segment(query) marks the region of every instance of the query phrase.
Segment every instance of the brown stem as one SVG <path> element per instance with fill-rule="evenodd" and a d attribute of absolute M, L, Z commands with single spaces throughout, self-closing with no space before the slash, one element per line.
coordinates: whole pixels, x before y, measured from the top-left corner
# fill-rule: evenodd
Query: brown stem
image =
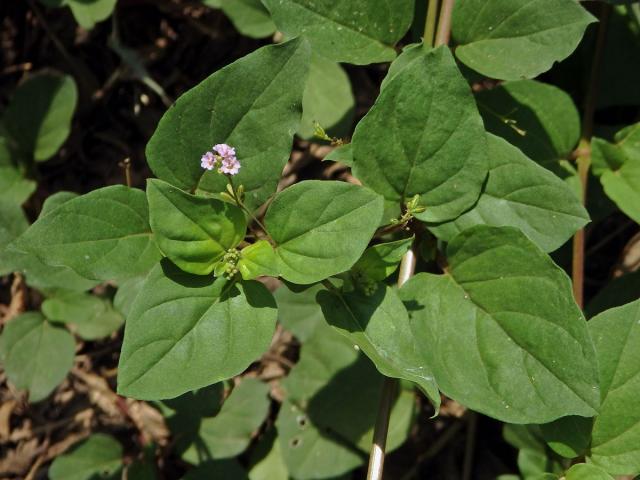
<path fill-rule="evenodd" d="M 601 8 L 600 20 L 593 60 L 591 67 L 589 83 L 585 99 L 582 126 L 582 134 L 578 150 L 580 153 L 577 159 L 577 168 L 581 186 L 581 200 L 586 206 L 588 183 L 588 178 L 591 161 L 591 151 L 590 144 L 593 133 L 594 120 L 600 76 L 600 67 L 605 47 L 607 24 L 611 9 L 610 5 L 604 3 Z M 580 229 L 575 235 L 573 240 L 572 273 L 573 292 L 577 304 L 582 308 L 584 303 L 584 275 L 585 253 L 585 229 Z"/>
<path fill-rule="evenodd" d="M 455 0 L 444 0 L 442 6 L 439 20 L 438 24 L 438 28 L 435 40 L 435 46 L 447 45 L 449 43 L 451 30 L 451 18 Z"/>
<path fill-rule="evenodd" d="M 388 431 L 391 408 L 398 386 L 398 381 L 394 378 L 385 377 L 381 395 L 373 437 L 373 441 L 370 453 L 367 480 L 381 480 L 382 478 L 385 456 L 386 441 Z M 401 262 L 397 284 L 399 288 L 412 277 L 415 271 L 416 265 L 416 249 L 414 245 L 403 257 Z"/>

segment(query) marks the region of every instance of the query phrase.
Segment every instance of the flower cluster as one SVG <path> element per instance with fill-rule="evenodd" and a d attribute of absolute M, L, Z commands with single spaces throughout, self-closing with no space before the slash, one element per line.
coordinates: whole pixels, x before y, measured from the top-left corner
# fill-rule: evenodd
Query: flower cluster
<path fill-rule="evenodd" d="M 230 175 L 235 175 L 239 172 L 240 164 L 236 156 L 235 148 L 232 147 L 226 144 L 216 144 L 211 151 L 206 152 L 201 158 L 201 167 L 207 170 L 212 170 L 217 167 L 219 173 Z"/>

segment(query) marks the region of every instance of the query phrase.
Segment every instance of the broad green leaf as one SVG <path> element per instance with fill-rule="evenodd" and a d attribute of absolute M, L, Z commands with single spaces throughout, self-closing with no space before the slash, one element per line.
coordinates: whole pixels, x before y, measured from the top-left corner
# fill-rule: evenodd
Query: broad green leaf
<path fill-rule="evenodd" d="M 579 114 L 570 96 L 555 86 L 532 80 L 523 80 L 502 83 L 494 88 L 480 91 L 476 95 L 477 104 L 484 121 L 485 127 L 488 131 L 503 138 L 521 150 L 524 154 L 560 176 L 566 177 L 569 173 L 561 159 L 567 158 L 578 144 L 581 128 Z"/>
<path fill-rule="evenodd" d="M 147 181 L 147 197 L 149 204 L 150 224 L 160 251 L 184 271 L 195 274 L 204 275 L 211 273 L 215 265 L 229 249 L 234 248 L 245 236 L 247 224 L 245 215 L 239 207 L 217 199 L 201 197 L 189 194 L 161 180 L 153 179 Z"/>
<path fill-rule="evenodd" d="M 296 479 L 325 478 L 343 474 L 364 462 L 364 452 L 370 447 L 383 379 L 368 360 L 358 352 L 352 343 L 326 326 L 320 326 L 302 348 L 299 361 L 283 383 L 287 397 L 280 410 L 276 424 L 279 434 L 280 447 L 291 476 Z M 406 439 L 412 420 L 413 394 L 401 394 L 395 401 L 389 423 L 395 427 L 390 430 L 387 442 L 387 452 L 397 448 Z"/>
<path fill-rule="evenodd" d="M 400 295 L 411 315 L 411 327 L 422 354 L 433 371 L 439 387 L 445 394 L 471 408 L 501 420 L 513 423 L 545 423 L 567 415 L 594 416 L 600 403 L 595 354 L 584 318 L 574 301 L 569 280 L 564 272 L 518 230 L 507 227 L 476 226 L 461 233 L 450 242 L 447 249 L 448 273 L 444 275 L 418 274 L 400 289 Z"/>
<path fill-rule="evenodd" d="M 608 309 L 626 304 L 640 298 L 640 271 L 629 273 L 613 279 L 604 286 L 591 300 L 587 305 L 585 309 L 585 315 L 589 318 L 594 316 Z"/>
<path fill-rule="evenodd" d="M 519 228 L 524 234 L 544 251 L 554 251 L 562 245 L 578 230 L 589 222 L 589 215 L 569 186 L 555 175 L 528 158 L 519 150 L 499 137 L 488 135 L 489 153 L 489 176 L 478 201 L 474 207 L 453 221 L 433 226 L 429 228 L 437 237 L 447 242 L 457 234 L 475 225 L 510 226 Z"/>
<path fill-rule="evenodd" d="M 572 459 L 584 455 L 588 448 L 591 440 L 591 432 L 593 423 L 593 419 L 584 417 L 574 416 L 567 416 L 550 423 L 541 425 L 541 431 L 544 439 L 551 449 L 563 457 Z"/>
<path fill-rule="evenodd" d="M 572 466 L 566 473 L 565 480 L 615 480 L 614 477 L 610 476 L 606 471 L 592 464 L 581 463 Z"/>
<path fill-rule="evenodd" d="M 277 431 L 272 427 L 260 440 L 255 449 L 253 449 L 250 460 L 249 480 L 289 480 L 289 475 L 286 465 L 282 456 L 280 443 L 277 439 Z"/>
<path fill-rule="evenodd" d="M 434 50 L 425 50 L 421 56 L 402 69 L 385 87 L 369 112 L 357 125 L 353 139 L 354 175 L 366 185 L 389 200 L 399 204 L 419 193 L 420 204 L 426 207 L 426 211 L 415 216 L 422 220 L 436 222 L 454 218 L 473 205 L 478 198 L 486 173 L 486 136 L 470 88 L 460 73 L 448 48 L 442 47 Z"/>
<path fill-rule="evenodd" d="M 343 68 L 335 62 L 314 54 L 311 59 L 309 74 L 303 96 L 303 113 L 300 127 L 298 133 L 301 137 L 309 139 L 313 137 L 316 123 L 320 124 L 330 135 L 340 137 L 349 132 L 353 118 L 355 101 L 351 88 L 349 78 Z"/>
<path fill-rule="evenodd" d="M 640 340 L 640 299 L 624 306 L 608 310 L 593 318 L 589 323 L 589 330 L 594 342 L 598 359 L 602 403 L 599 413 L 594 422 L 590 456 L 594 463 L 606 469 L 610 474 L 621 475 L 636 475 L 640 473 L 640 451 L 637 446 L 640 441 L 640 410 L 635 407 L 640 391 L 640 349 L 636 348 Z"/>
<path fill-rule="evenodd" d="M 2 201 L 0 204 L 0 276 L 17 269 L 14 266 L 14 255 L 11 251 L 10 244 L 26 230 L 29 226 L 28 221 L 21 206 Z"/>
<path fill-rule="evenodd" d="M 556 61 L 562 60 L 571 54 L 581 40 L 587 26 L 597 20 L 574 0 L 458 0 L 455 4 L 452 21 L 454 39 L 457 44 L 456 55 L 463 63 L 480 73 L 489 77 L 504 80 L 515 80 L 523 78 L 533 78 L 550 69 Z"/>
<path fill-rule="evenodd" d="M 323 160 L 328 160 L 342 163 L 350 167 L 353 165 L 352 144 L 343 144 L 333 149 Z"/>
<path fill-rule="evenodd" d="M 42 262 L 36 255 L 24 252 L 13 243 L 8 245 L 6 255 L 0 258 L 0 271 L 18 271 L 24 275 L 27 285 L 44 293 L 56 290 L 62 290 L 82 292 L 94 287 L 99 281 L 86 279 L 67 267 L 61 266 L 49 266 Z M 70 192 L 59 192 L 47 198 L 40 213 L 41 218 L 65 201 L 76 196 Z M 27 228 L 26 218 L 23 222 L 23 229 Z M 23 213 L 19 217 L 24 218 Z"/>
<path fill-rule="evenodd" d="M 334 181 L 303 181 L 286 189 L 275 197 L 268 210 L 264 219 L 265 225 L 277 246 L 276 251 L 280 265 L 281 276 L 291 282 L 302 284 L 310 284 L 347 270 L 354 264 L 363 252 L 379 224 L 382 214 L 383 202 L 382 198 L 369 190 L 352 184 Z"/>
<path fill-rule="evenodd" d="M 164 259 L 148 276 L 131 309 L 125 328 L 125 336 L 120 358 L 118 381 L 118 393 L 128 396 L 143 399 L 171 398 L 234 376 L 242 372 L 269 347 L 276 321 L 276 311 L 274 299 L 263 285 L 254 281 L 232 284 L 224 279 L 190 275 L 181 271 Z"/>
<path fill-rule="evenodd" d="M 316 301 L 316 294 L 325 288 L 319 285 L 314 285 L 307 289 L 301 292 L 294 292 L 285 285 L 283 285 L 275 291 L 274 296 L 278 306 L 278 320 L 286 329 L 290 331 L 302 342 L 306 342 L 313 334 L 318 327 L 324 325 L 324 317 L 321 309 L 319 305 Z"/>
<path fill-rule="evenodd" d="M 212 385 L 183 394 L 175 398 L 162 401 L 162 405 L 170 409 L 180 416 L 190 416 L 200 419 L 203 417 L 211 417 L 217 415 L 221 407 L 224 394 L 224 383 L 220 382 Z"/>
<path fill-rule="evenodd" d="M 36 188 L 36 182 L 23 177 L 19 170 L 11 166 L 0 166 L 0 202 L 13 205 L 20 206 L 29 198 Z"/>
<path fill-rule="evenodd" d="M 277 277 L 279 274 L 277 257 L 273 248 L 267 240 L 260 240 L 242 249 L 240 253 L 240 259 L 238 262 L 237 267 L 243 279 L 248 280 L 254 279 L 260 276 L 270 276 Z"/>
<path fill-rule="evenodd" d="M 260 0 L 219 0 L 219 6 L 229 18 L 238 31 L 244 35 L 254 38 L 262 38 L 272 35 L 276 30 L 275 25 L 271 19 L 269 12 L 265 7 Z"/>
<path fill-rule="evenodd" d="M 78 96 L 76 85 L 72 77 L 53 74 L 40 74 L 32 77 L 18 87 L 14 93 L 4 114 L 4 125 L 9 138 L 15 145 L 19 152 L 32 158 L 36 161 L 45 161 L 54 155 L 65 141 L 69 134 L 71 127 L 71 123 Z"/>
<path fill-rule="evenodd" d="M 505 424 L 503 430 L 503 436 L 506 442 L 518 449 L 517 462 L 518 468 L 522 476 L 517 478 L 523 478 L 526 480 L 546 480 L 545 474 L 551 476 L 548 478 L 558 479 L 556 475 L 544 472 L 555 472 L 560 473 L 564 470 L 559 458 L 554 455 L 550 452 L 545 443 L 539 428 L 537 425 L 521 425 Z"/>
<path fill-rule="evenodd" d="M 269 389 L 268 385 L 256 379 L 246 378 L 232 391 L 230 396 L 225 400 L 219 413 L 214 417 L 205 419 L 201 422 L 197 436 L 189 449 L 181 457 L 186 461 L 196 464 L 209 459 L 218 459 L 232 457 L 239 455 L 246 449 L 251 441 L 253 433 L 258 430 L 268 413 L 270 402 L 267 396 Z"/>
<path fill-rule="evenodd" d="M 371 63 L 391 61 L 395 58 L 394 44 L 402 38 L 411 24 L 413 16 L 414 2 L 410 0 L 396 0 L 392 3 L 382 0 L 352 0 L 348 2 L 337 2 L 329 0 L 262 0 L 270 11 L 277 28 L 289 37 L 304 35 L 309 39 L 314 52 L 337 62 L 344 62 L 362 65 Z"/>
<path fill-rule="evenodd" d="M 73 325 L 73 330 L 82 338 L 88 340 L 100 339 L 109 335 L 120 328 L 124 322 L 123 316 L 113 308 L 110 301 L 85 293 L 72 293 L 59 294 L 45 300 L 41 307 L 43 314 L 51 321 L 67 323 Z"/>
<path fill-rule="evenodd" d="M 411 246 L 415 237 L 412 237 L 384 243 L 377 244 L 367 248 L 362 256 L 352 268 L 352 272 L 356 275 L 360 275 L 368 279 L 375 281 L 382 281 L 393 273 L 397 268 L 403 256 Z"/>
<path fill-rule="evenodd" d="M 66 266 L 85 278 L 105 281 L 125 279 L 145 274 L 160 257 L 148 223 L 148 208 L 145 194 L 141 190 L 116 185 L 98 189 L 64 203 L 50 213 L 39 218 L 15 243 L 19 250 L 35 255 L 44 263 L 53 266 Z"/>
<path fill-rule="evenodd" d="M 433 48 L 421 42 L 408 45 L 403 48 L 402 52 L 390 65 L 386 75 L 383 80 L 380 87 L 382 89 L 400 72 L 406 67 L 416 61 L 418 61 Z"/>
<path fill-rule="evenodd" d="M 46 198 L 44 202 L 39 216 L 42 217 L 52 212 L 56 208 L 66 202 L 70 200 L 79 196 L 77 193 L 66 191 L 60 191 Z"/>
<path fill-rule="evenodd" d="M 48 475 L 51 480 L 94 480 L 98 478 L 107 478 L 116 473 L 121 468 L 123 461 L 123 449 L 121 445 L 116 439 L 109 435 L 97 432 L 76 446 L 71 452 L 65 453 L 55 458 L 49 470 Z"/>
<path fill-rule="evenodd" d="M 77 22 L 84 28 L 91 29 L 98 23 L 110 17 L 114 10 L 117 0 L 67 0 L 66 2 L 70 8 Z"/>
<path fill-rule="evenodd" d="M 624 129 L 615 135 L 615 145 L 598 138 L 592 140 L 592 150 L 593 172 L 599 177 L 606 194 L 622 211 L 635 221 L 640 223 L 640 122 Z"/>
<path fill-rule="evenodd" d="M 227 460 L 222 460 L 206 462 L 191 470 L 181 479 L 184 480 L 204 480 L 221 479 L 238 480 L 250 480 L 246 472 L 236 459 L 229 459 Z"/>
<path fill-rule="evenodd" d="M 120 312 L 126 317 L 128 317 L 134 302 L 137 296 L 144 284 L 145 278 L 143 277 L 137 277 L 135 278 L 129 279 L 119 285 L 113 300 L 114 308 Z"/>
<path fill-rule="evenodd" d="M 296 39 L 283 44 L 263 47 L 218 71 L 180 97 L 176 103 L 162 118 L 146 149 L 147 160 L 156 176 L 184 190 L 199 193 L 217 194 L 226 190 L 227 178 L 216 171 L 204 171 L 199 164 L 203 153 L 210 150 L 214 144 L 226 143 L 236 148 L 237 156 L 242 166 L 239 174 L 233 178 L 237 185 L 243 184 L 246 194 L 245 201 L 250 208 L 257 208 L 274 192 L 283 169 L 290 155 L 293 135 L 299 126 L 303 91 L 307 75 L 310 52 L 306 41 Z"/>
<path fill-rule="evenodd" d="M 47 397 L 66 376 L 72 365 L 75 354 L 75 342 L 71 334 L 65 329 L 53 326 L 38 313 L 34 312 L 29 312 L 16 317 L 6 324 L 0 338 L 0 358 L 9 381 L 20 389 L 28 389 L 30 402 L 37 402 Z"/>
<path fill-rule="evenodd" d="M 400 378 L 417 383 L 438 410 L 440 402 L 440 395 L 428 359 L 422 351 L 424 347 L 415 341 L 411 328 L 408 314 L 397 294 L 393 289 L 381 284 L 370 296 L 358 292 L 342 293 L 338 291 L 319 291 L 317 298 L 327 322 L 359 347 L 373 362 L 382 374 L 391 377 Z"/>

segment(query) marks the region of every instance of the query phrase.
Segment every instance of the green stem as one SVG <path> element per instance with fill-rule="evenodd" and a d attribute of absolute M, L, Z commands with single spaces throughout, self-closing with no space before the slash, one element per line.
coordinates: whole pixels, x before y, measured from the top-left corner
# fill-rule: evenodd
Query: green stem
<path fill-rule="evenodd" d="M 232 197 L 236 203 L 238 207 L 239 207 L 248 214 L 251 218 L 263 231 L 270 243 L 274 245 L 275 243 L 269 234 L 266 228 L 260 221 L 244 204 L 238 196 L 231 176 L 227 176 L 228 182 L 231 187 Z"/>
<path fill-rule="evenodd" d="M 434 38 L 436 26 L 437 14 L 438 16 L 439 2 L 441 0 L 428 0 L 427 14 L 425 20 L 424 39 L 424 43 L 432 48 L 434 44 Z"/>

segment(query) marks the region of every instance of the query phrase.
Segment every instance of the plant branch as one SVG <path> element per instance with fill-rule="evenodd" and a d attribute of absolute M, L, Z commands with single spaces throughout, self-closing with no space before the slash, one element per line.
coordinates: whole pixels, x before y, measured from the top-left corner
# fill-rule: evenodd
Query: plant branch
<path fill-rule="evenodd" d="M 373 441 L 370 453 L 367 480 L 381 480 L 382 478 L 385 456 L 386 441 L 388 431 L 391 408 L 398 386 L 398 381 L 394 378 L 385 377 L 381 395 L 373 437 Z M 416 263 L 416 248 L 415 245 L 403 256 L 400 267 L 397 284 L 399 288 L 412 277 L 415 271 Z"/>
<path fill-rule="evenodd" d="M 451 18 L 455 0 L 443 0 L 442 8 L 441 8 L 437 32 L 435 40 L 435 46 L 447 45 L 449 43 L 451 30 Z"/>
<path fill-rule="evenodd" d="M 423 38 L 424 43 L 429 46 L 433 48 L 436 23 L 440 0 L 429 0 L 425 22 L 425 26 Z"/>
<path fill-rule="evenodd" d="M 577 167 L 581 188 L 581 198 L 583 205 L 586 205 L 589 173 L 591 161 L 591 149 L 590 144 L 593 133 L 594 120 L 600 76 L 600 70 L 606 39 L 607 24 L 611 9 L 610 5 L 602 4 L 595 49 L 590 74 L 589 83 L 585 99 L 582 126 L 582 133 L 578 150 Z M 575 235 L 573 240 L 572 275 L 573 292 L 577 304 L 582 308 L 584 303 L 584 275 L 585 253 L 585 229 L 580 229 Z"/>

